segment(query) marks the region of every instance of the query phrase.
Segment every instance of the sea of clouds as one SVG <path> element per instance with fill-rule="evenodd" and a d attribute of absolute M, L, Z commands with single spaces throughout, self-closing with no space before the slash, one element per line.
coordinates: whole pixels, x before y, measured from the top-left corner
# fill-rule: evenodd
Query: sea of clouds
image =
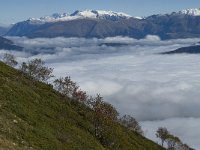
<path fill-rule="evenodd" d="M 180 137 L 183 141 L 197 149 L 200 148 L 200 128 L 199 130 L 200 122 L 200 55 L 188 54 L 162 55 L 160 53 L 174 50 L 181 47 L 193 45 L 199 42 L 200 39 L 183 39 L 162 41 L 156 36 L 149 35 L 145 39 L 139 40 L 126 37 L 116 37 L 101 39 L 67 38 L 60 37 L 51 39 L 45 38 L 29 39 L 25 37 L 7 37 L 26 49 L 22 51 L 14 51 L 0 50 L 0 58 L 6 51 L 16 55 L 19 62 L 30 60 L 34 58 L 42 58 L 47 64 L 47 65 L 54 68 L 54 76 L 61 77 L 69 76 L 80 85 L 80 87 L 91 95 L 99 93 L 119 110 L 120 114 L 130 114 L 140 121 L 147 137 L 157 141 L 155 134 L 156 129 L 161 126 L 166 127 L 174 134 Z M 112 43 L 118 43 L 117 45 Z"/>

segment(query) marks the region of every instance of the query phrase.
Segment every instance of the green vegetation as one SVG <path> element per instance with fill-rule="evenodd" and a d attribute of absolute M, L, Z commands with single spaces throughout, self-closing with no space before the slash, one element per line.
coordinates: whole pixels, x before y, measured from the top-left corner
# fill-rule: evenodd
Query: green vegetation
<path fill-rule="evenodd" d="M 105 121 L 102 127 L 102 135 L 104 143 L 94 135 L 95 131 L 95 126 L 94 121 L 95 115 L 94 111 L 87 106 L 80 102 L 71 100 L 53 89 L 52 86 L 35 80 L 12 68 L 0 62 L 0 149 L 14 149 L 59 150 L 63 149 L 90 150 L 116 149 L 131 150 L 158 150 L 163 148 L 133 131 L 129 130 L 118 123 L 111 120 Z"/>

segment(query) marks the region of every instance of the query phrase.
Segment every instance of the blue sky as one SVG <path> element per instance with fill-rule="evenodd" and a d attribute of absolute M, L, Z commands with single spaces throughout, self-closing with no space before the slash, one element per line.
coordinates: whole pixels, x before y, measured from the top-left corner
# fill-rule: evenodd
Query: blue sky
<path fill-rule="evenodd" d="M 1 3 L 0 8 L 1 11 L 0 16 L 0 24 L 4 24 L 13 23 L 26 19 L 30 17 L 38 17 L 48 15 L 57 12 L 61 12 L 59 13 L 65 12 L 70 13 L 76 10 L 95 9 L 111 10 L 116 11 L 121 11 L 129 14 L 135 16 L 147 16 L 153 14 L 170 12 L 184 9 L 189 8 L 200 8 L 200 0 L 5 0 L 0 0 Z"/>

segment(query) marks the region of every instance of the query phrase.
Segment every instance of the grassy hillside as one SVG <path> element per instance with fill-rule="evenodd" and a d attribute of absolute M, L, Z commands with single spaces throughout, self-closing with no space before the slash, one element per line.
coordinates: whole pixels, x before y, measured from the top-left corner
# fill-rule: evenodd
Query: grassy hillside
<path fill-rule="evenodd" d="M 157 150 L 162 149 L 160 146 L 135 133 L 128 130 L 116 123 L 109 124 L 105 125 L 108 129 L 104 136 L 115 144 L 105 145 L 103 146 L 93 135 L 94 129 L 94 125 L 92 120 L 93 112 L 88 108 L 73 102 L 65 98 L 54 90 L 51 85 L 49 85 L 31 80 L 30 78 L 26 77 L 16 70 L 7 66 L 0 62 L 0 150 L 4 150 L 11 149 L 9 150 L 27 149 L 42 150 L 40 149 L 49 150 L 73 150 L 71 149 L 80 150 L 102 150 L 107 149 L 138 150 Z"/>

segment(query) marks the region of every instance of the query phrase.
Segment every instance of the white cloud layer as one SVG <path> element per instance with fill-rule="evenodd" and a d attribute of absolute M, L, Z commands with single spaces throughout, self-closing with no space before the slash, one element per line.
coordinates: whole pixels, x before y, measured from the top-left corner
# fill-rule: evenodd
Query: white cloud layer
<path fill-rule="evenodd" d="M 196 148 L 196 150 L 199 150 L 199 132 L 200 122 L 200 118 L 171 118 L 169 119 L 168 119 L 160 121 L 145 121 L 141 123 L 147 137 L 154 140 L 155 141 L 159 141 L 158 143 L 160 143 L 161 142 L 156 138 L 155 134 L 157 127 L 161 126 L 162 127 L 166 127 L 171 133 L 176 135 L 181 138 L 182 141 L 187 144 L 188 143 L 189 143 L 194 147 L 192 148 Z"/>
<path fill-rule="evenodd" d="M 153 132 L 159 126 L 166 126 L 183 139 L 187 143 L 196 148 L 200 147 L 200 143 L 195 139 L 200 139 L 200 130 L 196 127 L 200 123 L 199 119 L 193 118 L 200 118 L 200 91 L 200 55 L 179 54 L 175 55 L 161 55 L 158 53 L 174 50 L 181 47 L 196 44 L 200 39 L 182 39 L 176 40 L 160 41 L 159 37 L 148 35 L 145 39 L 139 40 L 126 37 L 117 37 L 101 39 L 67 38 L 62 37 L 51 39 L 40 38 L 36 39 L 31 39 L 14 37 L 10 38 L 17 44 L 26 48 L 23 52 L 13 52 L 17 57 L 20 62 L 37 57 L 41 58 L 47 62 L 49 66 L 55 68 L 54 73 L 57 77 L 70 75 L 72 79 L 78 82 L 82 89 L 93 95 L 97 93 L 101 93 L 105 99 L 117 107 L 121 114 L 130 114 L 142 122 L 145 129 L 149 127 L 147 136 L 155 140 L 154 133 L 150 132 L 151 128 Z M 192 124 L 195 124 L 196 131 L 193 133 Z M 6 51 L 0 51 L 0 57 Z M 183 127 L 181 123 L 186 122 Z M 163 121 L 156 121 L 158 120 L 165 120 Z"/>

